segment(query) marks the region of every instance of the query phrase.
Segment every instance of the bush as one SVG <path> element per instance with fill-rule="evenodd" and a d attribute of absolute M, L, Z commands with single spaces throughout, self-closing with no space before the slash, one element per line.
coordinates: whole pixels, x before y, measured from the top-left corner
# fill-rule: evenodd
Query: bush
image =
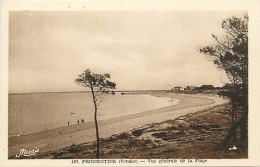
<path fill-rule="evenodd" d="M 120 133 L 118 137 L 118 139 L 125 139 L 129 138 L 129 134 L 124 132 L 122 133 Z"/>
<path fill-rule="evenodd" d="M 162 138 L 167 136 L 167 133 L 165 132 L 157 132 L 159 133 L 154 133 L 151 135 L 157 138 Z"/>
<path fill-rule="evenodd" d="M 135 130 L 131 133 L 135 136 L 138 137 L 142 135 L 143 134 L 143 130 L 139 129 L 137 130 Z"/>

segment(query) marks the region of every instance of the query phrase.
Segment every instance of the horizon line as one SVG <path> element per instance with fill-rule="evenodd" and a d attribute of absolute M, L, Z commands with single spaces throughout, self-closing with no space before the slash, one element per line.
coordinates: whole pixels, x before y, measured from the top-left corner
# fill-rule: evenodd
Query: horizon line
<path fill-rule="evenodd" d="M 13 93 L 8 93 L 8 95 L 23 94 L 34 94 L 49 93 L 84 93 L 91 92 L 90 90 L 88 91 L 58 91 L 54 92 L 56 91 L 51 92 L 53 91 L 41 92 L 29 92 Z M 114 92 L 123 92 L 138 91 L 170 91 L 170 89 L 149 89 L 147 90 L 143 89 L 141 90 L 114 90 Z M 100 91 L 96 91 L 94 92 L 98 92 Z"/>

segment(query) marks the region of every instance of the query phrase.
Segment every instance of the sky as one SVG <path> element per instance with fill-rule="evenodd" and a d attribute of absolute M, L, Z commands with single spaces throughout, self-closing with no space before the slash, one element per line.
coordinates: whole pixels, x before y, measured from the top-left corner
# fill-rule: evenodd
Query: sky
<path fill-rule="evenodd" d="M 220 36 L 225 34 L 221 27 L 222 20 L 234 16 L 243 17 L 243 11 L 180 11 L 164 12 L 160 11 L 142 12 L 127 11 L 119 12 L 106 11 L 70 12 L 49 12 L 22 11 L 18 12 L 10 12 L 9 19 L 9 93 L 44 92 L 79 91 L 84 91 L 88 89 L 74 83 L 75 78 L 86 69 L 90 69 L 93 73 L 110 73 L 112 81 L 117 84 L 117 90 L 131 90 L 170 89 L 176 86 L 200 86 L 204 84 L 211 84 L 215 86 L 221 86 L 228 81 L 225 72 L 217 67 L 202 54 L 197 51 L 199 47 L 206 46 L 213 43 L 212 34 Z"/>

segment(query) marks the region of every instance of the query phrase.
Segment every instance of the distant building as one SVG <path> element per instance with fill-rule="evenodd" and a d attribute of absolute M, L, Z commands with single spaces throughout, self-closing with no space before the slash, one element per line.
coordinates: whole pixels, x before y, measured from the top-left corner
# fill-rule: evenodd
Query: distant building
<path fill-rule="evenodd" d="M 191 86 L 186 86 L 186 88 L 184 88 L 184 90 L 189 91 L 191 91 L 195 89 L 197 87 Z"/>
<path fill-rule="evenodd" d="M 175 91 L 185 90 L 184 89 L 184 88 L 179 86 L 177 86 L 172 89 Z"/>

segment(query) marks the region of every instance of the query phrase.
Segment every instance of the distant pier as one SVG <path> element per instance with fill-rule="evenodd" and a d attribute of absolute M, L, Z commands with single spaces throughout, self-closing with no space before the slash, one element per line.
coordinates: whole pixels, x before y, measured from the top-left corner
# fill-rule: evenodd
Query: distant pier
<path fill-rule="evenodd" d="M 146 92 L 122 92 L 121 95 L 139 95 L 148 94 Z"/>
<path fill-rule="evenodd" d="M 125 91 L 121 92 L 121 95 L 139 95 L 150 94 L 163 93 L 167 93 L 170 91 L 168 90 L 142 90 L 138 91 Z"/>

